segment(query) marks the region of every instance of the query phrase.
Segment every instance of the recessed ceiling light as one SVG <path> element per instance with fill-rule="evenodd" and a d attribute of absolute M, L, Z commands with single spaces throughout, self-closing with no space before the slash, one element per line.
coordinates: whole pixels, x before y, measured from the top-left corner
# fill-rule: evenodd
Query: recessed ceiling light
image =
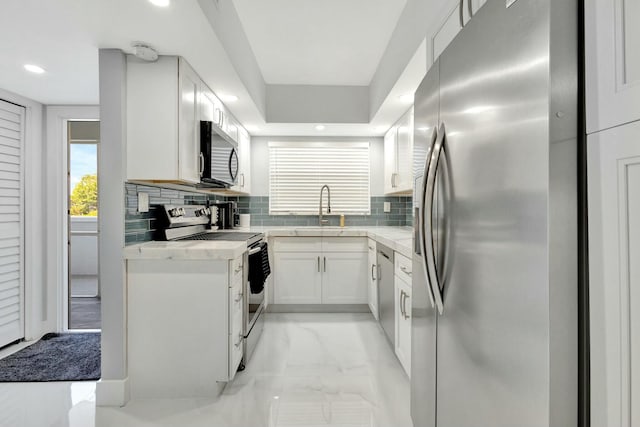
<path fill-rule="evenodd" d="M 149 0 L 149 2 L 156 6 L 161 7 L 168 7 L 170 4 L 170 0 Z"/>
<path fill-rule="evenodd" d="M 425 132 L 429 132 L 427 131 L 431 128 L 427 127 L 418 127 L 417 129 L 420 131 Z"/>
<path fill-rule="evenodd" d="M 414 97 L 413 93 L 408 93 L 410 94 L 406 94 L 399 96 L 400 101 L 404 102 L 405 103 L 413 103 L 414 99 Z"/>
<path fill-rule="evenodd" d="M 36 65 L 30 64 L 25 64 L 24 67 L 27 71 L 37 74 L 41 74 L 45 73 L 45 70 L 43 68 Z"/>
<path fill-rule="evenodd" d="M 234 102 L 238 101 L 238 97 L 234 95 L 226 94 L 222 95 L 220 95 L 221 100 L 225 102 Z"/>
<path fill-rule="evenodd" d="M 315 129 L 318 131 L 322 131 L 326 128 L 325 127 L 324 125 L 319 125 L 315 126 Z"/>

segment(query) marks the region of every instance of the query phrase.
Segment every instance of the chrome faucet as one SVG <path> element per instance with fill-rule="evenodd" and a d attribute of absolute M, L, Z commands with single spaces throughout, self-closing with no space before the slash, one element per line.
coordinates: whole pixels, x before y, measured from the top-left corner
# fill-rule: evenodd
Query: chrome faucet
<path fill-rule="evenodd" d="M 328 194 L 328 199 L 327 214 L 331 214 L 330 199 L 330 189 L 328 185 L 323 185 L 321 188 L 320 192 L 319 213 L 319 225 L 322 226 L 328 224 L 329 220 L 323 218 L 322 205 L 322 201 L 323 191 L 326 187 Z"/>

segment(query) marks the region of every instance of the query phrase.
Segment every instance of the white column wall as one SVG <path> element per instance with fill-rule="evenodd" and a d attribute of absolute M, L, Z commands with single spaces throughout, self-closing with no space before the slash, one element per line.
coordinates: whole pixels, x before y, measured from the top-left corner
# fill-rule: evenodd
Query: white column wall
<path fill-rule="evenodd" d="M 122 406 L 129 400 L 126 355 L 127 348 L 125 266 L 122 256 L 124 244 L 124 185 L 126 169 L 126 58 L 122 51 L 115 49 L 99 49 L 100 93 L 100 120 L 99 169 L 100 173 L 99 188 L 99 217 L 98 228 L 101 236 L 99 246 L 100 277 L 102 302 L 102 378 L 98 384 L 96 392 L 96 404 L 103 406 Z"/>

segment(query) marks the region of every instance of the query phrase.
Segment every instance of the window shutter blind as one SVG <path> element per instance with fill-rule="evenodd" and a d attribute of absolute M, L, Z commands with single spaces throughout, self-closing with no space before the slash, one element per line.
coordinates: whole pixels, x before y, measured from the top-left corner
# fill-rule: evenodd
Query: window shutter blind
<path fill-rule="evenodd" d="M 319 209 L 320 188 L 325 184 L 330 187 L 332 214 L 370 214 L 370 167 L 368 142 L 304 142 L 269 142 L 270 180 L 270 214 L 317 214 Z M 322 208 L 326 208 L 327 195 L 325 194 Z"/>
<path fill-rule="evenodd" d="M 22 162 L 24 115 L 24 108 L 5 102 L 0 100 L 0 346 L 3 346 L 24 336 L 23 321 L 24 302 L 23 279 L 23 235 L 22 208 L 23 204 L 22 191 Z"/>

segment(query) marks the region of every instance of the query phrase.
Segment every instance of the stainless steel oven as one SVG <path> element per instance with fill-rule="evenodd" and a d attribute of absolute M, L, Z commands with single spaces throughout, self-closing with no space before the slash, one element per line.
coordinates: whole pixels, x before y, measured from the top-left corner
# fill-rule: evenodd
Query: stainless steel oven
<path fill-rule="evenodd" d="M 244 302 L 245 306 L 244 315 L 244 362 L 246 363 L 254 352 L 257 342 L 263 331 L 264 325 L 265 294 L 266 284 L 259 292 L 253 291 L 249 281 L 249 276 L 251 265 L 249 262 L 249 256 L 257 253 L 261 251 L 261 245 L 264 241 L 264 237 L 261 233 L 261 239 L 248 246 L 243 265 L 245 266 L 244 271 Z"/>
<path fill-rule="evenodd" d="M 264 325 L 265 293 L 266 285 L 258 292 L 252 289 L 249 279 L 251 277 L 249 257 L 262 250 L 265 234 L 254 232 L 224 231 L 211 230 L 207 228 L 212 220 L 216 220 L 217 210 L 215 206 L 183 205 L 165 205 L 161 207 L 165 214 L 165 223 L 163 229 L 159 232 L 158 239 L 175 241 L 182 240 L 244 241 L 248 244 L 243 256 L 243 289 L 244 301 L 243 324 L 244 344 L 243 365 L 249 360 L 262 333 Z"/>

